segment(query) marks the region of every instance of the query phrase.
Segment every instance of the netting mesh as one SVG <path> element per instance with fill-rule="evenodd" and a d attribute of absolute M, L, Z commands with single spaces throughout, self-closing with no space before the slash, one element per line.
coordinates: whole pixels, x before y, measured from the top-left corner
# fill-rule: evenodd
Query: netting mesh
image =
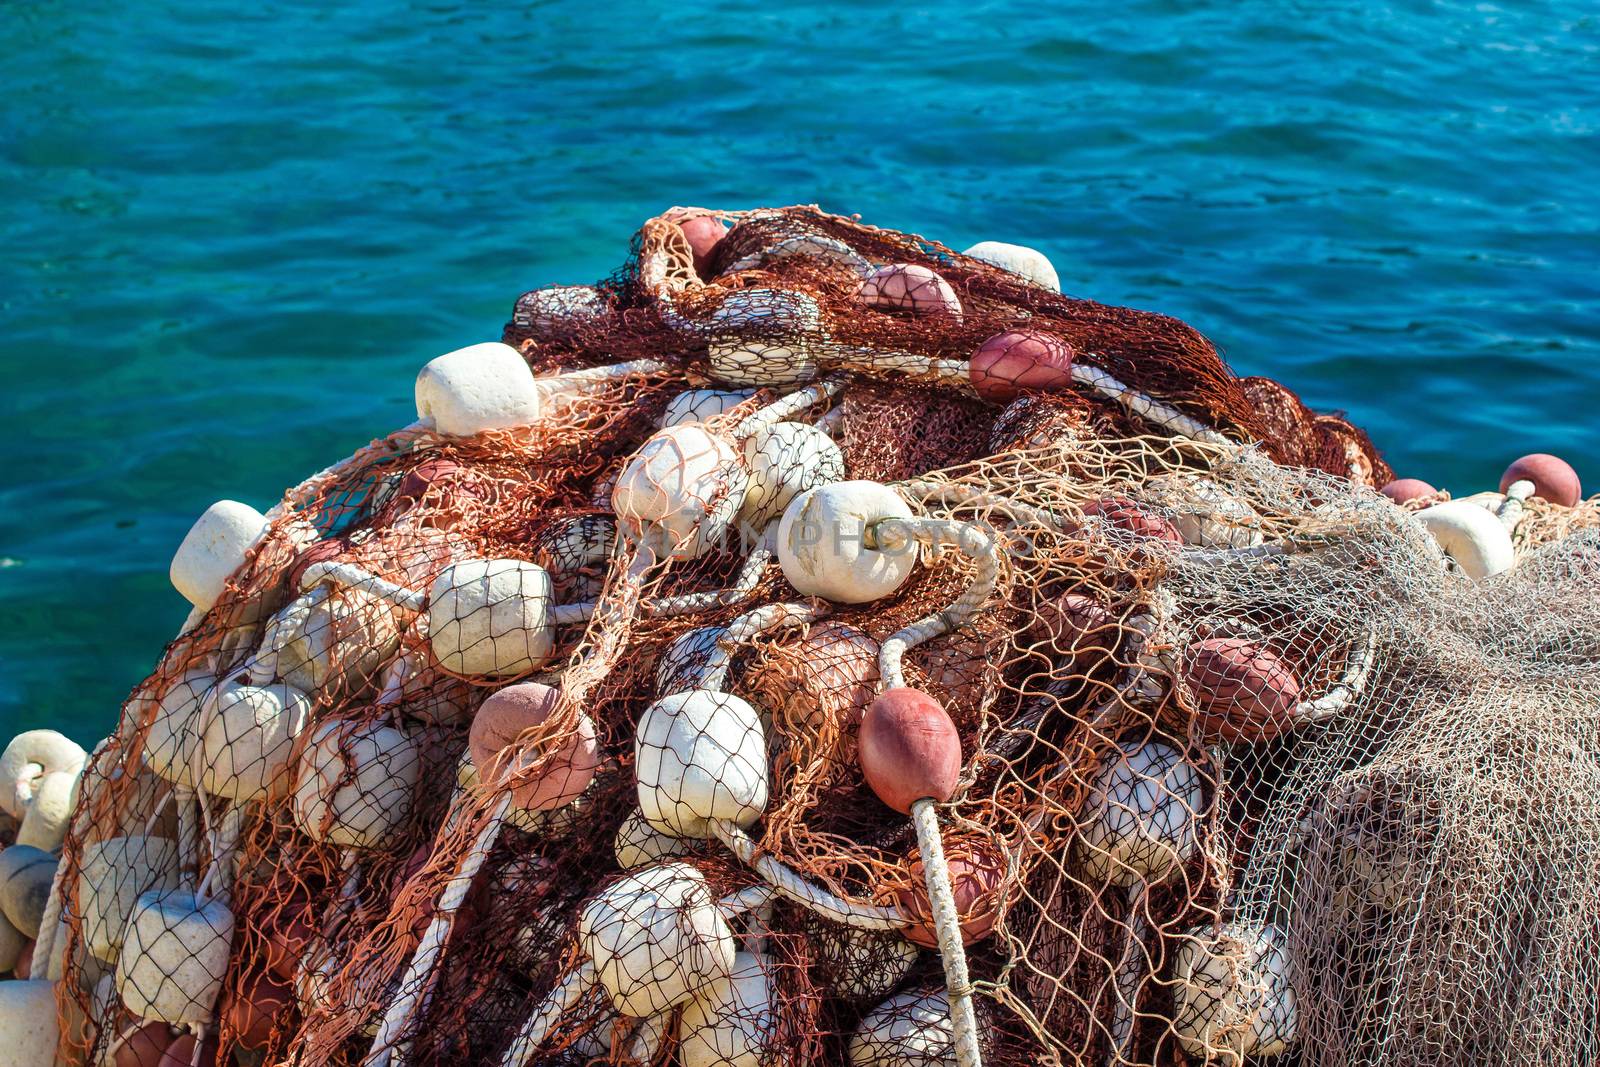
<path fill-rule="evenodd" d="M 515 391 L 418 384 L 422 423 L 381 440 L 289 492 L 220 593 L 126 703 L 117 731 L 92 756 L 57 873 L 62 1051 L 98 1063 L 152 1048 L 253 1064 L 944 1064 L 1167 1064 L 1282 1059 L 1309 1065 L 1593 1064 L 1600 1055 L 1600 723 L 1599 508 L 1522 505 L 1512 569 L 1478 582 L 1462 576 L 1415 514 L 1375 493 L 1392 475 L 1363 433 L 1266 379 L 1236 379 L 1204 338 L 1175 319 L 1065 297 L 989 262 L 809 208 L 723 214 L 681 208 L 643 226 L 624 270 L 597 286 L 536 290 L 518 299 L 504 337 L 537 376 L 519 418 L 452 430 Z"/>

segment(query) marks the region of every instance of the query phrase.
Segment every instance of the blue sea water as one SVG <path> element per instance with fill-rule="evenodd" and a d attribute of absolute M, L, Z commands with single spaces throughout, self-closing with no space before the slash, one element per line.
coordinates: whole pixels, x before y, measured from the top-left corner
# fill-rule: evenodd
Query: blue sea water
<path fill-rule="evenodd" d="M 164 575 L 171 552 L 194 516 L 218 496 L 269 505 L 285 486 L 409 418 L 412 375 L 427 357 L 497 335 L 516 294 L 539 284 L 592 280 L 616 268 L 638 223 L 672 203 L 733 207 L 810 202 L 962 246 L 989 237 L 1038 245 L 1056 262 L 1068 293 L 1177 314 L 1213 337 L 1239 372 L 1275 375 L 1317 407 L 1347 409 L 1402 471 L 1464 492 L 1492 486 L 1507 460 L 1533 449 L 1561 452 L 1600 490 L 1600 445 L 1589 422 L 1600 405 L 1600 144 L 1600 14 L 1578 2 L 1308 4 L 1293 2 L 779 4 L 551 3 L 498 7 L 460 2 L 225 5 L 188 0 L 9 4 L 0 9 L 0 409 L 9 442 L 0 465 L 0 734 L 52 724 L 88 744 L 112 727 L 120 700 L 150 667 L 186 612 Z"/>

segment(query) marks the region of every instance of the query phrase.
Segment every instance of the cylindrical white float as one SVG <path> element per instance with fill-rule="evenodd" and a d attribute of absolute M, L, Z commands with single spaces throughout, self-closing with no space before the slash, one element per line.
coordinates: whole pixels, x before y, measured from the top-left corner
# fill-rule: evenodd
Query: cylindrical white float
<path fill-rule="evenodd" d="M 125 927 L 140 897 L 147 892 L 176 890 L 180 883 L 177 843 L 170 839 L 139 834 L 101 840 L 84 845 L 80 858 L 78 895 L 83 941 L 89 953 L 106 962 L 114 964 L 120 952 Z"/>
<path fill-rule="evenodd" d="M 1296 999 L 1289 975 L 1283 933 L 1277 927 L 1229 923 L 1216 932 L 1208 929 L 1189 931 L 1177 950 L 1171 979 L 1175 992 L 1173 1031 L 1187 1052 L 1208 1062 L 1241 1064 L 1245 1057 L 1264 1058 L 1280 1054 L 1296 1041 L 1298 1028 Z"/>
<path fill-rule="evenodd" d="M 851 1067 L 934 1067 L 952 1062 L 956 1050 L 946 994 L 942 988 L 902 992 L 881 1003 L 862 1018 L 848 1045 L 848 1056 Z"/>
<path fill-rule="evenodd" d="M 1056 270 L 1044 254 L 1030 247 L 996 241 L 984 241 L 969 247 L 963 254 L 1015 274 L 1033 284 L 1060 293 L 1059 277 Z"/>
<path fill-rule="evenodd" d="M 761 531 L 770 522 L 780 517 L 793 499 L 805 490 L 841 480 L 845 474 L 845 461 L 839 446 L 823 431 L 804 423 L 780 422 L 748 438 L 743 443 L 744 460 L 749 472 L 749 483 L 738 519 L 752 530 Z"/>
<path fill-rule="evenodd" d="M 418 374 L 415 385 L 416 408 L 419 419 L 429 420 L 439 433 L 454 436 L 471 436 L 487 430 L 530 425 L 538 421 L 543 409 L 532 371 L 517 350 L 498 341 L 465 347 L 440 356 L 427 363 Z"/>
<path fill-rule="evenodd" d="M 711 372 L 719 381 L 736 386 L 782 386 L 806 382 L 816 375 L 817 363 L 808 343 L 822 340 L 821 308 L 813 297 L 797 291 L 761 288 L 733 290 L 710 317 L 708 350 Z"/>
<path fill-rule="evenodd" d="M 233 931 L 233 915 L 218 899 L 203 900 L 186 890 L 156 890 L 143 893 L 137 900 L 124 933 L 124 941 L 116 972 L 116 986 L 125 1006 L 138 1017 L 179 1025 L 209 1022 L 227 970 Z"/>
<path fill-rule="evenodd" d="M 749 476 L 738 454 L 729 442 L 698 424 L 683 424 L 658 431 L 635 452 L 621 472 L 612 493 L 612 504 L 621 528 L 632 542 L 650 547 L 658 556 L 685 560 L 699 558 L 720 541 L 732 525 L 744 501 Z"/>
<path fill-rule="evenodd" d="M 468 676 L 507 677 L 532 671 L 548 662 L 555 638 L 547 619 L 553 596 L 548 572 L 534 564 L 514 559 L 466 560 L 445 569 L 433 583 L 428 595 L 429 634 L 434 655 L 447 670 Z"/>
<path fill-rule="evenodd" d="M 56 857 L 36 847 L 18 844 L 0 851 L 0 910 L 11 924 L 29 938 L 37 938 L 49 898 L 58 862 Z"/>
<path fill-rule="evenodd" d="M 658 423 L 659 429 L 691 423 L 699 423 L 726 413 L 756 394 L 755 389 L 725 390 L 703 389 L 689 389 L 673 397 L 668 403 Z"/>
<path fill-rule="evenodd" d="M 200 735 L 198 755 L 199 785 L 209 794 L 223 796 L 243 804 L 263 797 L 286 777 L 296 738 L 311 714 L 310 702 L 303 692 L 283 684 L 256 686 L 230 680 L 222 683 Z"/>
<path fill-rule="evenodd" d="M 346 848 L 381 848 L 409 817 L 414 794 L 420 780 L 421 760 L 416 741 L 400 731 L 377 723 L 363 724 L 337 720 L 319 725 L 301 760 L 298 783 L 293 796 L 294 820 L 310 837 Z"/>
<path fill-rule="evenodd" d="M 1486 578 L 1510 569 L 1515 564 L 1515 553 L 1510 533 L 1496 516 L 1488 510 L 1462 499 L 1432 506 L 1415 513 L 1417 519 L 1466 576 L 1475 580 Z"/>
<path fill-rule="evenodd" d="M 773 982 L 771 977 L 772 961 L 754 953 L 738 952 L 731 973 L 713 981 L 685 1004 L 680 1020 L 680 1042 L 678 1052 L 681 1067 L 764 1067 L 772 1061 L 777 1024 Z"/>
<path fill-rule="evenodd" d="M 619 1012 L 634 1017 L 649 1017 L 683 1002 L 734 970 L 736 950 L 733 936 L 702 874 L 686 863 L 669 863 L 632 873 L 611 885 L 585 907 L 579 918 L 579 937 L 601 983 Z"/>
<path fill-rule="evenodd" d="M 0 981 L 0 1056 L 6 1064 L 18 1067 L 52 1067 L 57 1063 L 56 1050 L 60 1035 L 58 1027 L 55 982 L 33 979 L 24 981 Z"/>
<path fill-rule="evenodd" d="M 642 715 L 636 730 L 635 755 L 640 811 L 651 826 L 664 833 L 685 837 L 710 837 L 710 821 L 727 821 L 746 828 L 759 819 L 768 800 L 768 771 L 765 735 L 757 709 L 736 695 L 708 690 L 691 690 L 657 699 Z"/>
<path fill-rule="evenodd" d="M 222 500 L 210 506 L 187 532 L 171 562 L 168 574 L 174 587 L 197 608 L 204 611 L 212 607 L 225 590 L 227 581 L 265 536 L 270 524 L 264 515 L 249 505 L 230 500 Z"/>

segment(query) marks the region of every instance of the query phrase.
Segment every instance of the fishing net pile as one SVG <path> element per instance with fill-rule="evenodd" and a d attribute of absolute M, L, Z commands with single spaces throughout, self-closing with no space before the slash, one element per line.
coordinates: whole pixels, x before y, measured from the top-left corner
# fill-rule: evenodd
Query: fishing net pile
<path fill-rule="evenodd" d="M 1273 1063 L 1317 1065 L 1593 1064 L 1600 1055 L 1600 543 L 1594 503 L 1552 503 L 1525 480 L 1500 493 L 1399 505 L 1378 492 L 1393 476 L 1364 434 L 1267 379 L 1234 377 L 1205 338 L 1173 318 L 1061 296 L 1042 256 L 994 243 L 963 252 L 805 207 L 737 213 L 676 210 L 644 224 L 620 273 L 594 286 L 536 289 L 517 300 L 503 341 L 440 356 L 418 377 L 418 420 L 296 487 L 265 515 L 227 501 L 210 509 L 179 549 L 172 576 L 196 611 L 88 762 L 23 734 L 3 761 L 20 842 L 0 852 L 0 901 L 18 945 L 33 937 L 31 980 L 0 984 L 6 1027 L 31 1003 L 67 1063 L 672 1064 L 687 1067 Z M 34 839 L 56 779 L 55 842 Z"/>

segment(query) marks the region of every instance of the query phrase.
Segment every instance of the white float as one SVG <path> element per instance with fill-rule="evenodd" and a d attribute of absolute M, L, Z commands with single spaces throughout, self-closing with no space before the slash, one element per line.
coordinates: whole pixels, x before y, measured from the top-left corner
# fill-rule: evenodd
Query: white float
<path fill-rule="evenodd" d="M 313 839 L 352 849 L 381 848 L 408 818 L 421 773 L 421 757 L 416 741 L 399 730 L 376 723 L 362 724 L 336 720 L 319 725 L 301 759 L 299 777 L 293 797 L 293 812 L 297 825 Z"/>
<path fill-rule="evenodd" d="M 203 900 L 187 890 L 154 890 L 139 896 L 124 932 L 124 941 L 116 972 L 116 988 L 126 1008 L 139 1017 L 179 1025 L 209 1022 L 228 967 L 234 924 L 232 913 L 220 900 Z"/>
<path fill-rule="evenodd" d="M 184 537 L 171 562 L 168 574 L 174 587 L 196 608 L 203 612 L 210 609 L 224 592 L 228 578 L 245 562 L 248 555 L 265 537 L 270 524 L 265 515 L 246 504 L 231 500 L 222 500 L 211 505 L 198 519 Z"/>
<path fill-rule="evenodd" d="M 0 911 L 0 975 L 6 974 L 14 969 L 24 948 L 28 945 L 29 939 L 20 931 Z"/>
<path fill-rule="evenodd" d="M 823 431 L 805 423 L 780 422 L 745 439 L 742 449 L 749 480 L 739 520 L 754 530 L 764 529 L 769 522 L 780 517 L 793 499 L 805 490 L 842 480 L 845 475 L 845 460 L 839 446 Z"/>
<path fill-rule="evenodd" d="M 651 1016 L 681 1003 L 734 970 L 736 949 L 732 933 L 703 876 L 697 869 L 685 863 L 669 863 L 635 872 L 612 884 L 585 907 L 579 918 L 579 938 L 599 981 L 620 1013 L 636 1017 Z"/>
<path fill-rule="evenodd" d="M 1085 879 L 1127 888 L 1143 883 L 1159 883 L 1199 852 L 1198 823 L 1204 804 L 1203 782 L 1199 770 L 1174 747 L 1155 740 L 1144 745 L 1127 741 L 1101 766 L 1084 809 L 1090 817 L 1080 828 L 1077 863 Z"/>
<path fill-rule="evenodd" d="M 886 551 L 878 548 L 872 537 L 872 526 L 883 519 L 910 519 L 913 515 L 906 501 L 890 487 L 871 481 L 842 481 L 812 489 L 795 497 L 781 517 L 778 535 L 778 558 L 785 577 L 801 593 L 844 603 L 867 603 L 892 594 L 906 582 L 919 559 L 920 546 L 913 541 Z"/>
<path fill-rule="evenodd" d="M 663 833 L 653 827 L 639 810 L 628 815 L 620 825 L 614 837 L 613 852 L 619 867 L 628 870 L 649 866 L 684 854 L 690 850 L 690 843 L 683 838 Z"/>
<path fill-rule="evenodd" d="M 452 351 L 430 361 L 420 370 L 415 383 L 416 415 L 440 433 L 451 436 L 470 436 L 489 430 L 530 425 L 538 421 L 543 411 L 542 397 L 531 369 L 518 351 L 505 343 L 487 342 Z"/>
<path fill-rule="evenodd" d="M 709 318 L 709 363 L 712 375 L 726 384 L 741 386 L 778 386 L 802 383 L 817 375 L 815 356 L 805 350 L 806 344 L 823 339 L 821 309 L 815 298 L 797 291 L 751 287 L 731 292 Z"/>
<path fill-rule="evenodd" d="M 602 515 L 585 515 L 560 521 L 539 537 L 536 543 L 536 560 L 554 575 L 564 576 L 570 581 L 587 571 L 600 571 L 600 577 L 588 580 L 595 584 L 578 592 L 579 597 L 596 595 L 617 542 L 617 529 L 614 517 Z"/>
<path fill-rule="evenodd" d="M 919 956 L 919 947 L 898 932 L 858 928 L 832 922 L 820 917 L 809 917 L 805 932 L 817 960 L 816 975 L 830 995 L 855 1002 L 872 1002 L 888 995 L 907 975 Z"/>
<path fill-rule="evenodd" d="M 713 981 L 685 1004 L 680 1021 L 680 1042 L 678 1052 L 680 1067 L 763 1067 L 772 1062 L 778 1024 L 771 973 L 773 962 L 761 955 L 738 952 L 731 973 Z"/>
<path fill-rule="evenodd" d="M 312 681 L 370 675 L 394 655 L 401 638 L 394 611 L 425 612 L 430 643 L 435 660 L 447 671 L 478 677 L 499 677 L 526 673 L 546 664 L 554 642 L 550 617 L 552 593 L 549 573 L 534 563 L 516 559 L 469 559 L 450 564 L 439 573 L 426 594 L 386 581 L 355 566 L 331 561 L 313 564 L 300 579 L 307 592 L 278 614 L 251 663 L 252 676 L 283 676 L 285 659 L 289 665 L 288 681 L 306 680 L 298 669 L 303 664 Z M 307 622 L 313 612 L 355 593 L 370 609 L 347 616 L 339 627 L 319 626 L 314 634 Z M 398 686 L 406 668 L 393 681 Z"/>
<path fill-rule="evenodd" d="M 851 1067 L 933 1067 L 953 1062 L 955 1045 L 947 997 L 944 989 L 907 991 L 890 998 L 873 1009 L 862 1018 L 848 1045 L 848 1057 Z"/>
<path fill-rule="evenodd" d="M 1213 548 L 1246 548 L 1261 544 L 1264 538 L 1259 513 L 1247 502 L 1229 493 L 1213 479 L 1197 476 L 1168 475 L 1152 479 L 1145 485 L 1145 496 L 1148 501 L 1159 506 L 1182 538 L 1185 544 Z"/>
<path fill-rule="evenodd" d="M 661 430 L 644 443 L 624 467 L 612 492 L 612 505 L 622 530 L 633 543 L 643 545 L 660 557 L 688 560 L 702 557 L 728 532 L 744 501 L 748 476 L 735 447 L 698 424 L 685 424 Z"/>
<path fill-rule="evenodd" d="M 1188 932 L 1176 952 L 1171 982 L 1175 990 L 1173 1031 L 1187 1052 L 1208 1062 L 1242 1063 L 1245 1057 L 1264 1058 L 1281 1054 L 1296 1041 L 1298 1028 L 1297 1004 L 1289 975 L 1283 933 L 1278 927 L 1228 923 L 1217 932 L 1205 928 Z"/>
<path fill-rule="evenodd" d="M 428 594 L 429 633 L 434 656 L 448 671 L 471 676 L 502 677 L 525 673 L 548 662 L 555 640 L 548 616 L 553 599 L 549 573 L 535 564 L 513 559 L 466 560 L 445 569 L 433 583 Z"/>
<path fill-rule="evenodd" d="M 56 1054 L 59 1037 L 55 983 L 49 980 L 0 981 L 0 1051 L 6 1064 L 12 1067 L 52 1067 L 57 1063 Z"/>
<path fill-rule="evenodd" d="M 692 423 L 699 423 L 724 414 L 755 395 L 755 389 L 727 390 L 701 389 L 690 389 L 676 395 L 668 403 L 658 422 L 658 429 Z"/>
<path fill-rule="evenodd" d="M 969 247 L 963 254 L 1020 276 L 1033 284 L 1060 293 L 1060 284 L 1057 272 L 1047 257 L 1042 253 L 1030 247 L 996 241 L 984 241 Z"/>
<path fill-rule="evenodd" d="M 374 592 L 357 586 L 339 587 L 319 585 L 270 619 L 263 633 L 260 649 L 270 650 L 275 666 L 274 675 L 302 693 L 345 696 L 367 686 L 399 648 L 402 630 L 391 605 Z"/>
<path fill-rule="evenodd" d="M 656 693 L 661 696 L 682 692 L 694 688 L 721 640 L 728 635 L 727 628 L 722 626 L 706 626 L 687 631 L 674 640 L 661 654 L 656 663 L 654 679 Z"/>
<path fill-rule="evenodd" d="M 872 272 L 871 264 L 863 257 L 843 241 L 817 233 L 809 233 L 786 237 L 763 249 L 745 256 L 729 265 L 723 273 L 730 273 L 756 269 L 766 264 L 804 256 L 843 266 L 860 277 L 865 277 Z"/>
<path fill-rule="evenodd" d="M 711 837 L 713 820 L 748 827 L 758 821 L 768 801 L 768 771 L 765 733 L 757 709 L 734 694 L 698 689 L 662 697 L 647 707 L 637 726 L 635 742 L 635 769 L 641 814 L 659 832 L 682 837 Z"/>
<path fill-rule="evenodd" d="M 1444 551 L 1470 579 L 1478 580 L 1509 570 L 1516 562 L 1511 534 L 1495 514 L 1470 502 L 1462 500 L 1438 504 L 1415 513 L 1418 520 Z"/>
<path fill-rule="evenodd" d="M 0 851 L 0 911 L 12 925 L 30 939 L 38 937 L 43 917 L 47 907 L 58 862 L 56 857 L 36 847 L 18 844 Z"/>
<path fill-rule="evenodd" d="M 83 940 L 86 948 L 94 957 L 109 963 L 116 962 L 122 945 L 124 929 L 140 897 L 150 891 L 170 891 L 179 888 L 179 860 L 177 843 L 168 838 L 137 834 L 88 843 L 82 849 L 79 868 L 78 895 Z"/>
<path fill-rule="evenodd" d="M 610 312 L 610 303 L 600 291 L 592 286 L 553 286 L 523 293 L 514 304 L 512 320 L 515 325 L 548 336 L 571 337 L 604 323 Z"/>
<path fill-rule="evenodd" d="M 47 774 L 80 774 L 86 764 L 88 755 L 82 748 L 63 735 L 53 730 L 30 730 L 15 736 L 0 755 L 0 809 L 19 821 L 25 817 L 41 780 Z"/>
<path fill-rule="evenodd" d="M 1199 770 L 1177 749 L 1160 741 L 1124 742 L 1102 763 L 1084 807 L 1088 820 L 1080 825 L 1076 853 L 1078 867 L 1087 881 L 1125 888 L 1128 894 L 1123 919 L 1127 931 L 1114 977 L 1109 1063 L 1124 1062 L 1130 1054 L 1137 1000 L 1148 972 L 1143 941 L 1148 933 L 1145 903 L 1150 886 L 1168 881 L 1200 852 L 1199 823 L 1205 804 L 1204 784 Z"/>
<path fill-rule="evenodd" d="M 76 772 L 53 772 L 44 774 L 38 779 L 32 799 L 16 836 L 16 844 L 33 846 L 48 851 L 58 850 L 64 841 L 78 797 L 81 770 Z"/>
<path fill-rule="evenodd" d="M 205 792 L 245 803 L 265 797 L 287 773 L 297 735 L 311 715 L 311 703 L 304 693 L 286 684 L 257 686 L 231 680 L 221 683 L 201 730 L 198 747 L 199 785 Z"/>
<path fill-rule="evenodd" d="M 183 789 L 191 789 L 195 786 L 194 764 L 199 741 L 201 706 L 217 681 L 215 675 L 205 670 L 193 670 L 181 676 L 157 701 L 150 726 L 145 733 L 141 755 L 144 763 L 156 776 Z"/>

